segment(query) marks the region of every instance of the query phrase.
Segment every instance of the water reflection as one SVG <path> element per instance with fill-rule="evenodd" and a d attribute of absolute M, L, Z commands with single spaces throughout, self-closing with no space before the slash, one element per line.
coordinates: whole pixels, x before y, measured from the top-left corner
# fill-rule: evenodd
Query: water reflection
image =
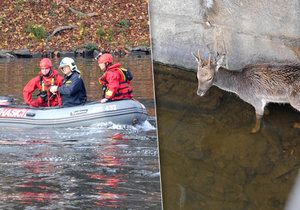
<path fill-rule="evenodd" d="M 164 209 L 249 209 L 280 210 L 284 208 L 285 202 L 293 184 L 299 168 L 300 147 L 298 143 L 300 130 L 292 128 L 293 122 L 298 121 L 300 115 L 288 105 L 279 105 L 273 104 L 269 106 L 270 115 L 264 117 L 261 131 L 256 134 L 249 134 L 255 119 L 254 108 L 238 98 L 233 94 L 224 92 L 215 87 L 210 90 L 207 96 L 201 98 L 196 95 L 197 84 L 196 73 L 154 64 L 157 109 L 160 145 L 160 152 Z"/>
<path fill-rule="evenodd" d="M 133 128 L 120 129 L 119 126 L 111 127 L 96 125 L 94 127 L 80 128 L 61 128 L 50 131 L 46 129 L 34 130 L 22 130 L 22 135 L 15 136 L 7 130 L 1 129 L 0 136 L 1 140 L 0 155 L 1 162 L 0 167 L 0 186 L 1 192 L 0 197 L 2 201 L 0 208 L 22 208 L 26 206 L 39 207 L 43 206 L 47 209 L 76 208 L 86 209 L 97 208 L 129 208 L 138 209 L 144 206 L 156 209 L 161 209 L 160 179 L 159 175 L 157 141 L 155 131 L 138 131 Z M 126 140 L 112 138 L 116 133 L 123 134 Z M 44 135 L 41 140 L 36 140 L 40 134 Z M 30 140 L 30 136 L 35 140 Z"/>
<path fill-rule="evenodd" d="M 121 159 L 118 155 L 118 144 L 113 142 L 109 146 L 102 149 L 97 150 L 95 166 L 102 166 L 103 170 L 97 173 L 88 174 L 88 177 L 95 181 L 93 188 L 94 187 L 98 196 L 95 202 L 96 205 L 100 207 L 108 207 L 119 208 L 122 201 L 128 194 L 122 193 L 111 193 L 111 189 L 118 189 L 120 183 L 129 181 L 125 179 L 125 175 L 121 173 L 118 173 L 118 168 L 124 164 Z"/>
<path fill-rule="evenodd" d="M 15 173 L 9 170 L 10 176 L 9 178 L 14 181 L 13 188 L 14 193 L 11 195 L 4 193 L 2 197 L 5 201 L 13 202 L 17 205 L 24 205 L 28 206 L 35 205 L 45 205 L 59 198 L 59 189 L 51 184 L 47 180 L 51 174 L 55 174 L 57 171 L 55 167 L 55 163 L 51 163 L 51 161 L 46 161 L 41 159 L 51 159 L 49 153 L 38 153 L 33 155 L 32 159 L 18 161 L 13 168 L 18 169 Z M 37 141 L 29 142 L 23 144 L 27 146 L 32 146 L 32 143 L 37 145 Z M 7 172 L 3 172 L 2 178 L 5 178 Z M 4 179 L 2 182 L 6 183 Z M 11 142 L 9 145 L 13 145 Z M 6 167 L 6 171 L 7 169 L 10 167 Z M 6 201 L 5 197 L 8 199 Z M 39 143 L 43 143 L 42 141 Z"/>

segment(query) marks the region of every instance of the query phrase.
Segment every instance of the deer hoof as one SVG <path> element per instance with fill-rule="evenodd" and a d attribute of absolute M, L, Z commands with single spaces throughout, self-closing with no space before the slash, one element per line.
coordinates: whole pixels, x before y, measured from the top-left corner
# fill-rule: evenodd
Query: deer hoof
<path fill-rule="evenodd" d="M 293 128 L 300 128 L 300 123 L 299 122 L 295 122 L 293 125 Z"/>
<path fill-rule="evenodd" d="M 252 129 L 250 133 L 253 134 L 257 133 L 260 129 L 259 127 L 256 127 L 252 128 Z"/>

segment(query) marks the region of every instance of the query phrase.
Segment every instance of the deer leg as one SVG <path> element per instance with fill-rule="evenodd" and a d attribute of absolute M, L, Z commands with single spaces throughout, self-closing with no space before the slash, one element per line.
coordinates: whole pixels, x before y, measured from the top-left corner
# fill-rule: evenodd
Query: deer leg
<path fill-rule="evenodd" d="M 300 98 L 298 94 L 298 91 L 293 91 L 290 96 L 289 98 L 290 104 L 293 107 L 297 110 L 300 111 L 300 103 L 299 98 Z M 295 122 L 293 125 L 293 128 L 300 128 L 300 124 L 299 122 Z"/>
<path fill-rule="evenodd" d="M 256 119 L 255 124 L 251 131 L 251 133 L 257 133 L 260 129 L 261 124 L 261 120 L 263 115 L 257 114 L 256 112 Z"/>
<path fill-rule="evenodd" d="M 264 110 L 266 103 L 262 101 L 258 103 L 257 103 L 255 107 L 256 117 L 255 125 L 254 126 L 251 131 L 252 134 L 256 133 L 260 130 L 261 124 L 261 120 L 263 116 L 264 112 Z"/>

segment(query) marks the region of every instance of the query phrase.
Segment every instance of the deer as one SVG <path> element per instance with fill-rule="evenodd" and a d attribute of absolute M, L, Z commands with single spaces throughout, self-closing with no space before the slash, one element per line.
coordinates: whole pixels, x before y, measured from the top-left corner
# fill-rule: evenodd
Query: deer
<path fill-rule="evenodd" d="M 300 64 L 250 64 L 238 70 L 231 70 L 226 68 L 221 65 L 224 61 L 224 55 L 215 63 L 212 63 L 210 54 L 208 60 L 202 59 L 198 50 L 198 56 L 192 53 L 198 63 L 197 70 L 198 87 L 197 91 L 197 95 L 201 97 L 214 85 L 223 90 L 234 93 L 241 99 L 254 107 L 256 116 L 255 124 L 251 130 L 251 133 L 256 133 L 260 130 L 261 124 L 261 120 L 264 114 L 265 106 L 269 103 L 287 103 L 300 112 Z M 300 123 L 294 123 L 294 128 L 300 128 Z"/>

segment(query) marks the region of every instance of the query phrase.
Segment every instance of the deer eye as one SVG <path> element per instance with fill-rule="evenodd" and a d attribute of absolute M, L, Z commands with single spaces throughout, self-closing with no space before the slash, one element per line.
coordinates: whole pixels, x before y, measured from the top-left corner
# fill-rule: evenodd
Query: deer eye
<path fill-rule="evenodd" d="M 211 77 L 210 77 L 206 80 L 209 81 L 213 79 L 212 75 Z"/>

